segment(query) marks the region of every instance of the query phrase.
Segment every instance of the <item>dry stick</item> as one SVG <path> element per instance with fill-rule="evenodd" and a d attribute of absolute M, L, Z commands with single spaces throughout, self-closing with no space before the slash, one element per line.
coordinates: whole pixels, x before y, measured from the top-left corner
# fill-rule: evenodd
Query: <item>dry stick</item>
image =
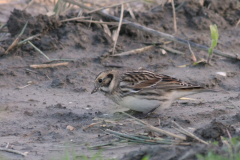
<path fill-rule="evenodd" d="M 29 44 L 41 54 L 50 61 L 50 59 L 39 49 L 33 44 L 29 41 L 28 42 Z"/>
<path fill-rule="evenodd" d="M 102 63 L 103 66 L 106 67 L 110 67 L 123 68 L 125 66 L 113 64 L 106 63 Z"/>
<path fill-rule="evenodd" d="M 102 25 L 102 26 L 104 30 L 105 33 L 110 37 L 112 37 L 111 32 L 108 26 L 109 25 L 103 24 Z M 100 21 L 101 22 L 103 22 L 101 18 Z"/>
<path fill-rule="evenodd" d="M 132 0 L 130 1 L 123 2 L 121 3 L 115 4 L 108 6 L 103 7 L 98 9 L 93 10 L 88 12 L 88 14 L 95 12 L 100 11 L 104 9 L 114 7 L 125 4 L 125 3 L 129 3 L 134 2 L 139 0 Z"/>
<path fill-rule="evenodd" d="M 56 5 L 55 6 L 54 10 L 56 19 L 59 19 L 59 16 L 64 9 L 65 9 L 64 5 L 66 5 L 66 3 L 64 4 L 62 0 L 58 0 Z"/>
<path fill-rule="evenodd" d="M 29 21 L 27 21 L 24 26 L 20 33 L 17 37 L 8 48 L 5 52 L 5 54 L 9 54 L 7 53 L 17 45 L 20 38 L 24 32 L 27 26 L 28 22 Z"/>
<path fill-rule="evenodd" d="M 34 74 L 38 74 L 38 72 L 28 69 L 26 69 L 26 71 L 36 73 Z"/>
<path fill-rule="evenodd" d="M 176 138 L 183 140 L 186 140 L 186 137 L 181 136 L 171 133 L 167 131 L 165 131 L 156 127 L 152 126 L 149 124 L 143 121 L 141 121 L 141 120 L 134 117 L 124 112 L 121 112 L 124 114 L 132 118 L 137 121 L 146 126 L 146 128 L 152 131 L 153 131 L 163 134 Z"/>
<path fill-rule="evenodd" d="M 193 62 L 197 62 L 197 60 L 194 53 L 191 48 L 190 44 L 188 42 L 188 48 L 192 56 L 192 58 Z"/>
<path fill-rule="evenodd" d="M 132 9 L 129 3 L 126 4 L 128 8 L 128 10 L 130 14 L 133 19 L 136 19 Z"/>
<path fill-rule="evenodd" d="M 209 47 L 189 41 L 173 36 L 162 32 L 157 31 L 147 27 L 143 26 L 139 24 L 135 23 L 125 20 L 122 21 L 127 23 L 127 25 L 128 25 L 142 31 L 153 34 L 153 35 L 162 37 L 169 40 L 176 42 L 181 44 L 188 45 L 189 42 L 192 47 L 193 47 L 207 51 L 208 51 Z M 218 50 L 214 49 L 213 52 L 214 53 L 217 55 L 229 58 L 236 59 L 240 60 L 237 56 L 228 54 Z M 93 10 L 93 8 L 91 8 L 73 0 L 65 0 L 63 1 L 68 2 L 86 9 L 89 10 Z M 119 18 L 105 13 L 101 11 L 98 11 L 98 15 L 99 14 L 105 17 L 106 17 L 115 21 L 120 21 L 120 19 Z"/>
<path fill-rule="evenodd" d="M 60 20 L 60 22 L 65 22 L 78 20 L 88 18 L 90 17 L 76 17 L 72 18 L 63 20 Z"/>
<path fill-rule="evenodd" d="M 174 2 L 174 0 L 171 0 L 172 7 L 173 15 L 174 28 L 174 32 L 176 32 L 173 34 L 177 34 L 177 29 L 176 16 Z"/>
<path fill-rule="evenodd" d="M 44 62 L 46 63 L 50 63 L 56 61 L 75 61 L 77 59 L 51 59 L 50 61 Z"/>
<path fill-rule="evenodd" d="M 115 25 L 119 25 L 119 22 L 102 22 L 98 21 L 86 20 L 76 20 L 80 22 L 84 22 L 97 23 L 102 24 Z M 124 23 L 122 24 L 126 24 L 128 23 Z"/>
<path fill-rule="evenodd" d="M 61 14 L 63 15 L 73 7 L 74 6 L 70 6 L 72 5 L 70 4 L 67 9 L 64 10 Z"/>
<path fill-rule="evenodd" d="M 185 53 L 171 48 L 164 45 L 160 47 L 168 51 L 176 54 L 185 55 Z"/>
<path fill-rule="evenodd" d="M 227 128 L 226 130 L 230 140 L 232 139 L 232 137 Z"/>
<path fill-rule="evenodd" d="M 101 149 L 99 148 L 106 146 L 113 145 L 115 144 L 111 142 L 109 143 L 103 144 L 91 146 L 88 147 L 91 149 Z"/>
<path fill-rule="evenodd" d="M 111 56 L 116 57 L 130 55 L 131 54 L 135 54 L 143 52 L 154 47 L 156 45 L 152 45 L 148 46 L 141 48 L 136 49 L 125 52 L 119 53 L 120 54 L 110 55 Z"/>
<path fill-rule="evenodd" d="M 184 131 L 186 130 L 182 130 L 177 128 L 173 126 L 170 126 L 173 128 L 178 131 L 178 132 L 188 136 L 191 136 L 186 132 Z"/>
<path fill-rule="evenodd" d="M 118 38 L 122 23 L 123 17 L 124 6 L 122 3 L 121 8 L 121 12 L 120 19 L 117 31 L 116 35 L 117 33 L 116 39 L 114 43 L 113 52 L 112 50 L 112 55 L 114 55 L 115 49 L 117 42 Z"/>
<path fill-rule="evenodd" d="M 181 127 L 180 125 L 173 121 L 171 122 L 174 124 L 179 128 L 180 128 L 180 130 L 184 131 L 187 135 L 199 141 L 200 142 L 204 143 L 205 144 L 207 145 L 210 144 L 205 141 L 199 138 L 190 132 L 189 132 Z"/>
<path fill-rule="evenodd" d="M 186 1 L 184 1 L 179 5 L 177 5 L 179 6 L 175 8 L 175 12 L 176 11 L 181 8 Z"/>
<path fill-rule="evenodd" d="M 240 23 L 240 19 L 239 19 L 235 26 L 236 28 Z"/>
<path fill-rule="evenodd" d="M 154 131 L 158 133 L 164 134 L 169 136 L 183 140 L 186 140 L 186 137 L 180 136 L 172 133 L 158 128 L 150 125 L 148 124 L 146 125 L 147 129 L 148 129 L 152 131 Z"/>
<path fill-rule="evenodd" d="M 88 26 L 88 30 L 90 28 L 92 21 L 92 17 L 91 15 L 90 21 L 91 21 Z"/>
<path fill-rule="evenodd" d="M 95 126 L 94 125 L 102 123 L 103 122 L 98 122 L 96 123 L 91 123 L 89 126 L 85 127 L 83 125 L 83 129 L 82 130 L 84 131 L 91 127 Z"/>
<path fill-rule="evenodd" d="M 68 62 L 62 62 L 62 63 L 48 64 L 40 64 L 30 65 L 30 67 L 35 69 L 40 68 L 51 68 L 59 66 L 66 66 L 70 63 Z"/>
<path fill-rule="evenodd" d="M 32 5 L 35 0 L 31 0 L 27 5 L 27 7 L 26 5 L 22 11 L 25 11 L 28 7 Z"/>
<path fill-rule="evenodd" d="M 81 8 L 80 9 L 77 16 L 78 17 L 82 16 L 83 12 Z"/>
<path fill-rule="evenodd" d="M 19 154 L 23 156 L 27 156 L 28 152 L 26 152 L 22 153 L 22 152 L 11 149 L 4 148 L 0 148 L 0 151 L 4 151 L 12 153 Z"/>
<path fill-rule="evenodd" d="M 18 89 L 20 89 L 18 90 L 23 89 L 27 87 L 32 85 L 33 83 L 20 87 L 15 88 Z"/>

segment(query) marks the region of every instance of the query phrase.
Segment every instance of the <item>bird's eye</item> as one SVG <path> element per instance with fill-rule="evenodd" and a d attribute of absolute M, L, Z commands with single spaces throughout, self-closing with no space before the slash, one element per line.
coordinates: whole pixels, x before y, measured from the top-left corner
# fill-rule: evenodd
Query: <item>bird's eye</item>
<path fill-rule="evenodd" d="M 102 79 L 99 79 L 98 82 L 101 83 L 102 81 Z"/>

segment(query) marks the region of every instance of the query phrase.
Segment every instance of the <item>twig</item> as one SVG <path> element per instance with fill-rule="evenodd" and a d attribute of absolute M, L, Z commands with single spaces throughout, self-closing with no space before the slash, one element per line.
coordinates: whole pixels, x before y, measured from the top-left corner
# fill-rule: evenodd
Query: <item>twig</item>
<path fill-rule="evenodd" d="M 179 128 L 177 128 L 173 126 L 172 127 L 181 133 L 186 134 L 184 135 L 190 136 L 190 132 L 189 132 L 184 129 L 179 125 L 175 122 L 173 120 L 172 123 L 173 123 Z"/>
<path fill-rule="evenodd" d="M 106 67 L 110 67 L 123 68 L 125 66 L 113 64 L 106 63 L 102 63 L 102 65 Z"/>
<path fill-rule="evenodd" d="M 186 140 L 186 137 L 180 136 L 167 131 L 157 128 L 148 124 L 148 125 L 145 126 L 149 129 L 149 130 L 157 132 L 163 134 L 167 135 L 171 137 L 177 138 L 182 140 Z"/>
<path fill-rule="evenodd" d="M 228 129 L 226 129 L 228 135 L 230 140 L 232 139 L 232 138 L 231 134 L 230 134 Z"/>
<path fill-rule="evenodd" d="M 81 22 L 85 22 L 96 23 L 101 24 L 114 25 L 119 25 L 119 22 L 103 22 L 99 21 L 85 20 L 77 20 L 75 21 Z M 126 23 L 121 23 L 124 24 L 128 24 Z"/>
<path fill-rule="evenodd" d="M 22 153 L 22 152 L 11 149 L 4 148 L 0 148 L 0 151 L 4 151 L 17 154 L 24 156 L 27 156 L 28 152 L 26 152 Z"/>
<path fill-rule="evenodd" d="M 185 53 L 171 48 L 164 45 L 160 47 L 170 52 L 177 54 L 184 55 Z"/>
<path fill-rule="evenodd" d="M 28 7 L 32 5 L 35 0 L 31 0 L 27 5 L 27 7 L 26 5 L 22 11 L 25 11 Z"/>
<path fill-rule="evenodd" d="M 62 62 L 62 63 L 48 64 L 40 64 L 30 65 L 30 67 L 35 69 L 40 68 L 51 68 L 59 66 L 66 66 L 70 63 L 68 62 Z"/>
<path fill-rule="evenodd" d="M 176 122 L 172 121 L 173 125 L 174 123 L 179 129 L 180 127 L 180 130 L 184 131 L 187 135 L 199 141 L 200 142 L 204 143 L 205 144 L 207 145 L 210 144 L 205 141 L 199 138 L 193 134 L 184 129 L 178 124 Z"/>
<path fill-rule="evenodd" d="M 36 130 L 34 131 L 33 131 L 28 134 L 21 137 L 22 138 L 26 138 L 37 132 L 38 132 L 40 131 Z"/>
<path fill-rule="evenodd" d="M 186 140 L 186 138 L 175 134 L 171 133 L 167 131 L 165 131 L 163 130 L 150 125 L 151 124 L 149 124 L 138 119 L 124 112 L 121 112 L 124 114 L 130 117 L 144 125 L 150 130 L 153 131 L 163 134 L 176 138 L 183 140 Z"/>
<path fill-rule="evenodd" d="M 61 14 L 63 15 L 73 7 L 73 5 L 72 7 L 70 3 L 68 7 L 68 8 L 64 10 Z"/>
<path fill-rule="evenodd" d="M 174 26 L 174 30 L 175 34 L 174 32 L 175 36 L 177 33 L 177 29 L 176 16 L 174 2 L 174 0 L 171 0 L 172 7 L 173 17 Z"/>
<path fill-rule="evenodd" d="M 82 16 L 83 12 L 81 8 L 80 9 L 77 16 L 78 17 Z"/>
<path fill-rule="evenodd" d="M 183 1 L 182 3 L 175 8 L 175 12 L 176 11 L 181 8 L 186 1 Z"/>
<path fill-rule="evenodd" d="M 35 83 L 31 82 L 33 81 L 29 81 L 27 85 L 20 87 L 15 88 L 17 89 L 23 89 Z"/>
<path fill-rule="evenodd" d="M 131 7 L 129 3 L 127 3 L 128 10 L 130 14 L 133 19 L 136 19 Z"/>
<path fill-rule="evenodd" d="M 38 74 L 38 72 L 28 69 L 26 69 L 26 71 L 36 73 L 34 74 Z"/>
<path fill-rule="evenodd" d="M 240 23 L 240 19 L 239 19 L 235 26 L 236 28 Z"/>
<path fill-rule="evenodd" d="M 165 43 L 161 42 L 134 42 L 137 43 L 142 43 L 148 45 L 163 45 Z"/>
<path fill-rule="evenodd" d="M 17 37 L 12 43 L 9 47 L 5 52 L 5 54 L 8 54 L 9 51 L 15 47 L 18 43 L 20 37 L 21 37 L 25 30 L 28 23 L 29 22 L 26 22 L 23 28 L 20 33 Z"/>
<path fill-rule="evenodd" d="M 104 144 L 97 145 L 91 146 L 88 147 L 91 149 L 100 149 L 100 148 L 105 146 L 114 145 L 113 143 L 108 143 Z"/>
<path fill-rule="evenodd" d="M 52 60 L 46 62 L 44 63 L 49 63 L 57 61 L 75 61 L 77 59 L 50 59 Z"/>
<path fill-rule="evenodd" d="M 88 126 L 87 127 L 83 127 L 83 129 L 81 130 L 85 131 L 89 128 L 95 126 L 93 125 L 101 124 L 103 122 L 98 122 L 96 123 L 92 123 Z"/>
<path fill-rule="evenodd" d="M 33 44 L 29 41 L 28 42 L 29 44 L 41 54 L 47 59 L 50 61 L 50 59 L 39 49 Z"/>
<path fill-rule="evenodd" d="M 9 141 L 5 147 L 6 148 L 8 148 L 9 144 Z"/>
<path fill-rule="evenodd" d="M 115 4 L 108 6 L 103 7 L 98 9 L 93 10 L 88 12 L 88 14 L 90 14 L 94 12 L 100 11 L 104 9 L 114 7 L 125 4 L 125 3 L 129 3 L 134 2 L 139 0 L 130 0 L 132 1 L 128 1 L 120 3 Z"/>
<path fill-rule="evenodd" d="M 88 30 L 91 26 L 92 20 L 92 16 L 91 16 L 89 25 L 88 26 Z"/>
<path fill-rule="evenodd" d="M 105 33 L 110 37 L 111 37 L 111 32 L 107 24 L 102 24 L 102 26 L 104 30 Z M 100 21 L 101 22 L 103 22 L 101 18 Z"/>
<path fill-rule="evenodd" d="M 197 60 L 194 53 L 191 48 L 190 44 L 188 42 L 188 48 L 192 56 L 192 58 L 193 62 L 197 62 Z"/>
<path fill-rule="evenodd" d="M 45 75 L 50 81 L 51 79 L 46 73 Z"/>
<path fill-rule="evenodd" d="M 78 20 L 88 18 L 90 17 L 75 17 L 73 18 L 61 20 L 59 21 L 62 22 L 74 21 Z"/>
<path fill-rule="evenodd" d="M 113 52 L 112 50 L 112 55 L 114 55 L 115 49 L 117 42 L 119 34 L 121 28 L 123 16 L 124 6 L 122 3 L 121 8 L 121 12 L 120 19 L 117 31 L 116 35 L 117 33 L 116 39 L 114 43 Z"/>
<path fill-rule="evenodd" d="M 207 47 L 207 46 L 195 43 L 179 38 L 162 32 L 157 31 L 147 27 L 143 26 L 139 24 L 135 23 L 125 20 L 122 21 L 128 23 L 128 25 L 142 31 L 144 31 L 151 34 L 156 35 L 154 36 L 159 36 L 164 38 L 181 44 L 188 45 L 188 41 L 192 47 L 193 47 L 207 51 L 208 51 L 209 47 Z M 239 58 L 234 55 L 233 55 L 219 51 L 219 50 L 214 49 L 213 52 L 214 53 L 217 55 L 229 58 L 240 60 L 240 58 Z M 63 0 L 66 2 L 73 3 L 71 4 L 77 5 L 88 10 L 93 10 L 93 9 L 87 6 L 73 0 Z M 98 11 L 97 13 L 103 16 L 113 20 L 116 21 L 120 21 L 120 19 L 119 18 L 108 14 L 101 11 Z"/>
<path fill-rule="evenodd" d="M 154 47 L 156 45 L 152 45 L 148 46 L 141 48 L 136 49 L 125 52 L 119 53 L 120 54 L 110 55 L 111 56 L 116 57 L 130 55 L 131 54 L 135 54 L 143 52 Z"/>

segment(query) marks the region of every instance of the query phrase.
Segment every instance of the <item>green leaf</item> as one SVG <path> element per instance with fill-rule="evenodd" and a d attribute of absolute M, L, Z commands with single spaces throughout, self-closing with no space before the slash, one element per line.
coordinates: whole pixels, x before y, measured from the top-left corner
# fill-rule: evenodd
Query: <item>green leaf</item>
<path fill-rule="evenodd" d="M 216 146 L 218 146 L 219 142 L 220 141 L 215 141 L 214 139 L 214 142 L 212 144 Z"/>
<path fill-rule="evenodd" d="M 208 51 L 209 52 L 209 56 L 211 56 L 213 51 L 214 47 L 216 47 L 218 40 L 219 36 L 218 31 L 218 29 L 215 23 L 214 25 L 210 25 L 211 36 L 212 40 L 211 42 L 211 46 Z"/>
<path fill-rule="evenodd" d="M 149 160 L 150 159 L 150 155 L 147 155 L 143 157 L 142 160 Z"/>

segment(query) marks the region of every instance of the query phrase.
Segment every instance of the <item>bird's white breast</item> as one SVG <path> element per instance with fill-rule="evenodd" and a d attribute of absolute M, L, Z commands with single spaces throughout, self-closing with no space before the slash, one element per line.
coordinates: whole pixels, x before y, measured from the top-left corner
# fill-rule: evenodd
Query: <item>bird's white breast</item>
<path fill-rule="evenodd" d="M 139 111 L 145 113 L 147 113 L 153 109 L 160 106 L 161 104 L 161 102 L 157 100 L 140 99 L 132 96 L 128 96 L 123 98 L 122 99 L 120 103 L 121 106 L 128 108 L 132 110 Z"/>

